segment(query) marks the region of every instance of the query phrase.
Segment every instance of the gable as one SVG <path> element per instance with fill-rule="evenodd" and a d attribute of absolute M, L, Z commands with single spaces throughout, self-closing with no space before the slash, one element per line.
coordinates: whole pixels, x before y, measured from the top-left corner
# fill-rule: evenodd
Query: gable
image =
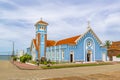
<path fill-rule="evenodd" d="M 78 39 L 76 41 L 77 43 L 79 39 L 80 41 L 85 35 L 89 33 L 93 35 L 93 36 L 99 44 L 102 44 L 101 40 L 100 40 L 91 28 L 89 27 L 85 33 Z"/>
<path fill-rule="evenodd" d="M 31 43 L 31 44 L 30 48 L 31 52 L 34 46 L 36 50 L 38 50 L 37 43 L 36 44 L 36 39 L 33 39 Z"/>

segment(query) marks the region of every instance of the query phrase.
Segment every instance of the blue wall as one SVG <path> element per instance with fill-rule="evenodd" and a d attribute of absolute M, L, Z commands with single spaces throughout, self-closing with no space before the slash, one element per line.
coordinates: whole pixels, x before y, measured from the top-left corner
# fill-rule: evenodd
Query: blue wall
<path fill-rule="evenodd" d="M 52 54 L 57 55 L 59 54 L 59 61 L 66 61 L 69 62 L 70 60 L 70 54 L 72 50 L 74 54 L 74 61 L 82 61 L 86 62 L 87 60 L 86 55 L 87 57 L 87 51 L 90 50 L 91 50 L 92 53 L 91 56 L 92 54 L 91 61 L 95 62 L 93 61 L 102 61 L 102 53 L 106 53 L 106 48 L 104 48 L 100 46 L 101 44 L 93 34 L 94 33 L 91 33 L 90 31 L 86 33 L 81 39 L 77 41 L 77 45 L 72 45 L 74 46 L 70 45 L 65 44 L 67 45 L 61 45 L 57 46 L 47 47 L 47 53 L 48 53 L 52 55 Z M 91 46 L 87 47 L 87 42 L 89 42 L 90 40 L 92 44 L 92 48 Z M 62 60 L 62 54 L 61 52 L 64 48 L 64 59 Z M 56 56 L 51 56 L 50 59 L 52 60 L 52 57 L 54 57 L 54 60 L 53 61 L 57 61 L 58 59 L 57 60 Z M 54 52 L 49 53 L 48 49 L 49 47 L 49 50 L 53 49 L 54 51 Z M 59 50 L 59 52 L 56 51 Z"/>
<path fill-rule="evenodd" d="M 39 24 L 35 27 L 37 27 L 36 30 L 36 34 L 40 33 L 40 57 L 44 57 L 45 44 L 45 34 L 47 34 L 47 26 L 42 24 Z M 41 29 L 41 27 L 43 28 L 45 29 Z"/>

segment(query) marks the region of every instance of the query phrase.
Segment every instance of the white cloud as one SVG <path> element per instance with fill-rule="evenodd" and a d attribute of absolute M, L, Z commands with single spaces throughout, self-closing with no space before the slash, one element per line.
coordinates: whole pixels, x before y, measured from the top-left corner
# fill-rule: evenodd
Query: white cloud
<path fill-rule="evenodd" d="M 98 1 L 89 2 L 81 1 L 77 1 L 77 5 L 75 2 L 64 2 L 64 3 L 61 1 L 50 1 L 45 0 L 45 1 L 46 2 L 37 0 L 39 1 L 34 2 L 30 0 L 28 4 L 24 4 L 26 3 L 23 1 L 16 1 L 18 0 L 13 1 L 5 0 L 0 0 L 2 1 L 16 8 L 17 9 L 12 10 L 8 10 L 4 8 L 0 7 L 1 11 L 0 20 L 1 21 L 0 28 L 0 35 L 5 35 L 0 38 L 16 40 L 16 46 L 19 48 L 25 48 L 29 46 L 32 39 L 35 36 L 34 25 L 41 17 L 47 22 L 49 23 L 48 28 L 48 39 L 51 39 L 56 40 L 61 39 L 72 36 L 82 34 L 86 30 L 87 26 L 87 21 L 90 20 L 91 24 L 91 26 L 97 35 L 103 40 L 111 39 L 111 37 L 108 37 L 108 36 L 107 32 L 109 28 L 109 32 L 111 30 L 109 27 L 110 25 L 114 26 L 115 25 L 120 25 L 119 20 L 120 22 L 120 17 L 119 19 L 120 13 L 119 8 L 120 6 L 119 1 L 108 1 L 110 2 Z M 115 31 L 117 29 L 118 33 L 120 29 L 118 26 L 116 29 L 111 29 Z M 9 20 L 6 22 L 4 21 Z M 117 39 L 118 41 L 118 38 L 114 38 Z M 22 20 L 24 21 L 19 21 Z"/>

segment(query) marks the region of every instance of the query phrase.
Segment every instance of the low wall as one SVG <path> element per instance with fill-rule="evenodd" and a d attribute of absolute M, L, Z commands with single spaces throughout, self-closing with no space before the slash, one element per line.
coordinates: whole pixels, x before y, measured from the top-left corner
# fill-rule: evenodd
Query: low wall
<path fill-rule="evenodd" d="M 120 58 L 118 58 L 115 56 L 113 56 L 113 61 L 120 61 Z"/>

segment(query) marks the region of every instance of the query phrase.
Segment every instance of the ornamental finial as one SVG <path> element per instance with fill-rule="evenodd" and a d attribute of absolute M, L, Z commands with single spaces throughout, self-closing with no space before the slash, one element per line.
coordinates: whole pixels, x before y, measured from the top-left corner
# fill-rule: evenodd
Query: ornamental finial
<path fill-rule="evenodd" d="M 88 21 L 88 28 L 90 28 L 90 21 Z"/>
<path fill-rule="evenodd" d="M 42 17 L 40 19 L 42 22 Z"/>

